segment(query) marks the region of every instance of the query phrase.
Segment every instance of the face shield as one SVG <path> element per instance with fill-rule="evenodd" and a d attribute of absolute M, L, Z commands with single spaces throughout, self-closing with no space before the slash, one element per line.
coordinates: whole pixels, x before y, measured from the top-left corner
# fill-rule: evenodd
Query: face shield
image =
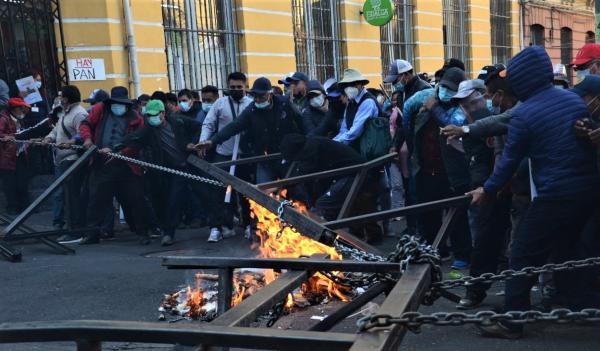
<path fill-rule="evenodd" d="M 482 94 L 477 91 L 475 91 L 467 97 L 459 101 L 459 104 L 464 112 L 469 124 L 486 117 L 492 115 L 486 104 L 486 100 Z"/>

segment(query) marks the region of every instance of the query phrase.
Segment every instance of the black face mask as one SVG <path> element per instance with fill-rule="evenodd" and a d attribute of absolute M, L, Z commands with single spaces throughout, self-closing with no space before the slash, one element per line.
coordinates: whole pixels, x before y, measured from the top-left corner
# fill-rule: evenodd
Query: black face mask
<path fill-rule="evenodd" d="M 240 101 L 245 95 L 244 91 L 242 90 L 229 90 L 229 95 L 236 101 Z"/>

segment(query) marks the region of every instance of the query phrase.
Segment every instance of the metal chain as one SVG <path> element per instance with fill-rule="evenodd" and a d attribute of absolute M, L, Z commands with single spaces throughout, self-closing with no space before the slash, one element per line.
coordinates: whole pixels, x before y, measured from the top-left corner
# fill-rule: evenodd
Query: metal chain
<path fill-rule="evenodd" d="M 336 239 L 333 244 L 337 252 L 344 256 L 347 256 L 359 261 L 363 261 L 380 262 L 386 261 L 385 257 L 366 252 L 346 245 L 342 243 Z"/>
<path fill-rule="evenodd" d="M 398 317 L 382 314 L 363 317 L 357 321 L 357 325 L 360 331 L 366 331 L 374 328 L 387 327 L 394 325 L 401 325 L 406 327 L 413 332 L 419 332 L 421 326 L 425 324 L 439 326 L 459 326 L 469 324 L 475 324 L 483 326 L 488 326 L 493 325 L 499 322 L 510 322 L 516 324 L 527 324 L 539 322 L 572 323 L 581 322 L 596 323 L 600 323 L 600 309 L 584 309 L 580 311 L 573 311 L 569 309 L 556 309 L 548 313 L 533 310 L 525 311 L 511 311 L 504 313 L 497 313 L 493 311 L 481 311 L 474 314 L 468 314 L 460 312 L 440 312 L 429 314 L 424 314 L 417 312 L 405 312 Z"/>
<path fill-rule="evenodd" d="M 446 280 L 437 282 L 432 285 L 432 289 L 449 289 L 464 286 L 468 286 L 476 284 L 490 284 L 499 281 L 510 279 L 517 277 L 528 277 L 535 276 L 541 273 L 547 273 L 600 266 L 600 257 L 593 257 L 580 260 L 572 260 L 557 264 L 551 263 L 538 267 L 528 267 L 518 270 L 505 270 L 497 274 L 491 273 L 485 273 L 477 277 L 467 276 L 454 280 Z"/>
<path fill-rule="evenodd" d="M 154 169 L 159 171 L 176 175 L 191 179 L 197 181 L 220 187 L 227 187 L 225 184 L 216 180 L 200 176 L 174 169 L 143 161 L 117 153 L 109 152 L 105 152 L 99 149 L 98 152 L 113 158 L 118 159 L 144 167 Z M 79 145 L 75 145 L 59 144 L 51 142 L 45 142 L 33 140 L 16 140 L 2 139 L 0 141 L 5 142 L 45 146 L 66 149 L 82 150 L 86 147 Z"/>

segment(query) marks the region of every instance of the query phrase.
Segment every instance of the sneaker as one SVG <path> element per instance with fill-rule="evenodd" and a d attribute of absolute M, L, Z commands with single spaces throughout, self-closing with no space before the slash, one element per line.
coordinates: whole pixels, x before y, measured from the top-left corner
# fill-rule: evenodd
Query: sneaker
<path fill-rule="evenodd" d="M 236 233 L 234 229 L 231 229 L 226 226 L 222 226 L 221 229 L 222 236 L 224 239 L 236 236 L 237 233 Z"/>
<path fill-rule="evenodd" d="M 469 267 L 469 263 L 465 261 L 455 259 L 452 264 L 451 267 L 451 268 L 459 270 L 467 269 Z"/>
<path fill-rule="evenodd" d="M 79 243 L 79 245 L 85 245 L 98 244 L 100 243 L 100 239 L 99 236 L 84 236 Z"/>
<path fill-rule="evenodd" d="M 150 238 L 156 238 L 163 237 L 164 235 L 164 233 L 161 228 L 157 227 L 150 230 Z"/>
<path fill-rule="evenodd" d="M 501 323 L 497 323 L 489 326 L 475 325 L 481 332 L 482 336 L 489 337 L 507 339 L 518 339 L 522 337 L 523 333 L 522 328 L 516 329 L 510 328 L 506 326 Z"/>
<path fill-rule="evenodd" d="M 211 228 L 211 229 L 207 242 L 213 243 L 221 241 L 223 238 L 223 236 L 221 232 L 218 228 Z"/>
<path fill-rule="evenodd" d="M 461 310 L 466 310 L 473 309 L 479 306 L 483 302 L 486 297 L 486 294 L 479 294 L 467 292 L 466 296 L 463 298 L 461 298 L 457 306 L 456 307 Z"/>
<path fill-rule="evenodd" d="M 169 235 L 164 235 L 161 240 L 161 245 L 164 246 L 169 246 L 173 245 L 174 241 L 173 242 L 173 237 Z"/>
<path fill-rule="evenodd" d="M 66 234 L 57 238 L 56 241 L 61 244 L 70 244 L 79 243 L 82 241 L 82 237 L 81 236 L 71 235 Z"/>

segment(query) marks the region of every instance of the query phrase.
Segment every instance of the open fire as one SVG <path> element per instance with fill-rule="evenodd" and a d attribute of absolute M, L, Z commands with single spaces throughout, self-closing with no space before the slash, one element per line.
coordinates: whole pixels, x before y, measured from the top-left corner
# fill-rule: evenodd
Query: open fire
<path fill-rule="evenodd" d="M 283 225 L 277 216 L 250 199 L 251 215 L 257 222 L 256 234 L 260 241 L 252 245 L 258 252 L 257 258 L 295 258 L 306 257 L 318 254 L 326 254 L 331 259 L 343 259 L 335 249 L 300 234 L 288 226 Z M 174 294 L 165 295 L 165 299 L 159 310 L 195 319 L 212 320 L 216 315 L 217 298 L 216 293 L 216 275 L 196 274 L 194 287 L 190 286 Z M 337 284 L 321 274 L 316 273 L 298 289 L 292 293 L 288 294 L 285 304 L 286 311 L 335 299 L 348 302 L 353 292 L 351 288 Z M 278 273 L 270 269 L 251 270 L 244 269 L 234 272 L 234 294 L 232 300 L 232 306 L 238 305 L 246 298 L 277 278 Z M 304 213 L 308 210 L 302 203 L 294 202 L 295 209 Z M 331 273 L 343 277 L 343 273 L 337 272 Z M 284 190 L 281 197 L 286 195 Z"/>

